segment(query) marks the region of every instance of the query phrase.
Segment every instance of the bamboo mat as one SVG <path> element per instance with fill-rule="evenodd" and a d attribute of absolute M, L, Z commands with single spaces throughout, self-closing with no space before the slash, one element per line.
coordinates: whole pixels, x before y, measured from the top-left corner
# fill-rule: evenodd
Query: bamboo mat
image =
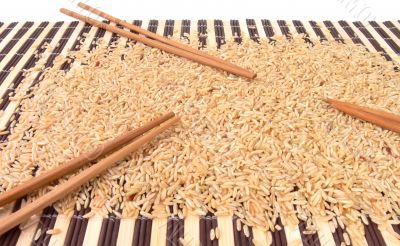
<path fill-rule="evenodd" d="M 307 38 L 323 40 L 332 40 L 345 43 L 350 42 L 363 45 L 371 52 L 379 52 L 388 60 L 398 63 L 400 62 L 400 21 L 370 22 L 325 21 L 321 22 L 309 21 L 272 21 L 264 19 L 257 20 L 249 19 L 245 20 L 167 20 L 163 21 L 157 20 L 136 20 L 130 22 L 161 35 L 170 36 L 178 33 L 183 39 L 186 32 L 197 37 L 201 46 L 222 47 L 227 39 L 240 43 L 247 38 L 256 41 L 263 39 L 273 40 L 275 35 L 284 35 L 288 38 L 296 34 L 305 34 Z M 94 41 L 101 38 L 110 43 L 118 39 L 117 35 L 80 22 L 57 22 L 53 23 L 45 22 L 39 23 L 33 22 L 0 23 L 0 131 L 9 131 L 18 121 L 18 115 L 19 100 L 11 100 L 15 89 L 19 87 L 25 89 L 29 95 L 29 88 L 41 81 L 42 70 L 36 71 L 25 78 L 23 71 L 39 64 L 45 64 L 45 68 L 51 67 L 59 54 L 66 54 L 69 50 L 90 49 L 95 47 Z M 50 208 L 43 212 L 42 219 L 53 218 L 52 226 L 48 225 L 48 228 L 53 228 L 57 215 L 55 211 Z M 36 232 L 33 230 L 21 232 L 20 241 L 30 237 Z M 2 134 L 0 138 L 0 143 L 7 141 L 8 134 Z M 59 69 L 68 70 L 71 64 L 65 63 Z M 79 47 L 80 38 L 86 36 L 85 42 Z M 11 210 L 17 210 L 21 206 L 20 201 Z M 49 49 L 42 48 L 45 43 L 51 44 Z M 85 211 L 75 215 L 78 219 Z M 56 223 L 61 223 L 68 220 L 60 220 Z"/>

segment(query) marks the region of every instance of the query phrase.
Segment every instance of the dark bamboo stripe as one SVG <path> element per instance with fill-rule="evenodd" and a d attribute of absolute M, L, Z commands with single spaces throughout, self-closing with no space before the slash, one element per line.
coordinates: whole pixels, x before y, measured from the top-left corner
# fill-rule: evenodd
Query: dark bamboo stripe
<path fill-rule="evenodd" d="M 33 24 L 33 22 L 26 22 L 20 30 L 18 30 L 18 31 L 7 44 L 0 52 L 0 63 L 4 58 L 10 51 L 21 38 L 32 26 Z"/>
<path fill-rule="evenodd" d="M 344 43 L 344 39 L 341 37 L 339 33 L 336 29 L 331 21 L 323 21 L 324 24 L 327 28 L 333 37 L 334 37 L 335 41 L 339 42 Z"/>
<path fill-rule="evenodd" d="M 51 236 L 52 235 L 47 234 L 46 232 L 54 227 L 55 221 L 57 214 L 56 210 L 52 207 L 48 207 L 43 210 L 43 212 L 40 221 L 35 233 L 39 233 L 38 230 L 40 230 L 40 234 L 39 238 L 33 242 L 36 245 L 47 245 L 46 242 L 48 242 Z"/>
<path fill-rule="evenodd" d="M 90 208 L 85 208 L 87 209 L 82 209 L 79 211 L 75 210 L 70 222 L 66 236 L 65 241 L 65 245 L 76 245 L 78 246 L 83 245 L 83 242 L 85 234 L 88 221 L 88 219 L 83 217 L 86 213 L 90 212 Z"/>
<path fill-rule="evenodd" d="M 237 226 L 236 224 L 237 218 L 235 215 L 232 219 L 233 227 L 233 232 L 234 242 L 234 246 L 239 246 L 240 244 L 240 233 L 241 232 L 237 231 Z"/>
<path fill-rule="evenodd" d="M 74 213 L 71 218 L 67 231 L 65 239 L 65 245 L 71 245 L 72 238 L 74 233 L 74 230 L 76 226 L 78 214 L 79 213 L 76 209 L 74 212 Z"/>
<path fill-rule="evenodd" d="M 343 244 L 341 243 L 345 243 L 345 240 L 343 235 L 345 231 L 346 233 L 346 228 L 342 229 L 339 225 L 335 230 L 336 231 L 332 233 L 335 243 L 335 245 L 340 246 Z M 352 243 L 349 244 L 352 245 Z"/>
<path fill-rule="evenodd" d="M 145 246 L 150 245 L 151 235 L 152 220 L 141 216 L 140 216 L 136 219 L 135 226 L 133 240 L 132 245 L 135 246 Z"/>
<path fill-rule="evenodd" d="M 0 22 L 0 27 L 2 27 L 4 23 L 2 22 Z"/>
<path fill-rule="evenodd" d="M 199 228 L 200 234 L 200 245 L 205 246 L 207 245 L 207 239 L 206 228 L 207 230 L 206 225 L 206 218 L 204 217 L 200 217 L 199 225 L 200 229 Z"/>
<path fill-rule="evenodd" d="M 46 234 L 47 228 L 50 222 L 50 218 L 49 214 L 51 211 L 50 207 L 48 207 L 43 210 L 42 215 L 39 222 L 34 234 L 35 235 L 39 234 L 40 232 L 40 236 L 36 239 L 38 240 L 34 240 L 34 244 L 36 244 L 36 245 L 41 242 Z"/>
<path fill-rule="evenodd" d="M 106 30 L 101 28 L 98 28 L 98 29 L 95 34 L 94 37 L 94 38 L 91 43 L 89 47 L 89 51 L 90 51 L 96 48 L 97 47 L 97 43 L 101 37 L 102 38 L 105 34 Z M 108 24 L 111 22 L 107 20 L 105 21 L 102 22 Z"/>
<path fill-rule="evenodd" d="M 173 36 L 174 28 L 174 22 L 176 21 L 172 20 L 166 20 L 164 30 L 163 36 L 167 37 L 171 37 Z"/>
<path fill-rule="evenodd" d="M 17 24 L 19 22 L 13 22 L 9 24 L 0 34 L 0 43 L 2 42 L 13 29 Z"/>
<path fill-rule="evenodd" d="M 304 232 L 306 229 L 306 222 L 302 221 L 300 221 L 299 226 L 299 228 L 301 236 L 302 241 L 304 246 L 321 246 L 318 235 L 317 233 L 311 234 L 304 234 Z"/>
<path fill-rule="evenodd" d="M 281 245 L 281 238 L 279 232 L 276 230 L 272 231 L 271 230 L 272 238 L 272 245 Z"/>
<path fill-rule="evenodd" d="M 286 21 L 282 20 L 278 20 L 277 22 L 279 27 L 281 31 L 286 37 L 286 38 L 290 38 L 291 36 L 290 31 L 286 23 Z"/>
<path fill-rule="evenodd" d="M 297 20 L 293 20 L 293 24 L 296 30 L 299 34 L 306 34 L 308 36 L 307 32 L 304 26 L 301 21 Z"/>
<path fill-rule="evenodd" d="M 56 57 L 61 53 L 68 41 L 68 40 L 72 34 L 75 29 L 74 25 L 77 25 L 73 23 L 71 23 L 67 29 L 66 29 L 56 47 L 52 52 L 48 58 L 45 65 L 45 68 L 48 68 L 53 66 L 53 63 Z M 37 78 L 40 77 L 41 73 L 37 76 Z M 34 84 L 37 81 L 36 78 Z"/>
<path fill-rule="evenodd" d="M 225 44 L 225 37 L 223 21 L 221 20 L 214 20 L 214 25 L 215 35 L 217 46 L 218 49 L 219 47 L 220 49 L 221 45 Z"/>
<path fill-rule="evenodd" d="M 139 27 L 143 26 L 142 25 L 142 20 L 134 20 L 133 24 Z"/>
<path fill-rule="evenodd" d="M 21 106 L 19 105 L 6 124 L 5 128 L 10 132 L 11 128 L 11 124 L 13 121 L 18 122 L 20 116 L 19 111 Z M 7 134 L 3 134 L 5 135 L 0 136 L 0 143 L 2 143 L 6 142 L 8 137 L 11 134 L 9 133 Z"/>
<path fill-rule="evenodd" d="M 151 238 L 152 222 L 152 220 L 146 218 L 147 222 L 145 234 L 145 237 L 144 246 L 150 246 Z"/>
<path fill-rule="evenodd" d="M 242 42 L 241 33 L 240 25 L 238 20 L 230 20 L 230 22 L 232 33 L 233 38 L 234 36 L 234 41 L 240 44 Z"/>
<path fill-rule="evenodd" d="M 145 237 L 147 232 L 146 231 L 148 220 L 143 217 L 142 216 L 142 220 L 140 225 L 140 229 L 138 245 L 139 246 L 145 245 Z"/>
<path fill-rule="evenodd" d="M 157 31 L 158 24 L 158 20 L 151 20 L 149 21 L 148 30 L 154 33 L 158 32 Z"/>
<path fill-rule="evenodd" d="M 233 226 L 234 242 L 235 246 L 244 246 L 253 245 L 252 238 L 253 237 L 248 238 L 245 236 L 243 228 L 243 223 L 239 232 L 237 229 L 237 222 L 239 219 L 238 217 L 234 216 L 233 219 Z M 250 233 L 250 229 L 249 227 L 249 231 Z M 252 232 L 251 230 L 251 234 L 252 236 Z"/>
<path fill-rule="evenodd" d="M 338 232 L 338 228 L 337 227 L 333 233 L 332 233 L 334 240 L 336 246 L 341 246 L 341 243 L 342 241 L 339 237 L 339 233 L 341 232 Z"/>
<path fill-rule="evenodd" d="M 140 232 L 141 224 L 142 221 L 139 216 L 135 221 L 134 231 L 133 233 L 133 237 L 132 246 L 136 246 L 138 245 Z"/>
<path fill-rule="evenodd" d="M 13 246 L 17 244 L 19 237 L 21 233 L 21 229 L 20 231 L 19 227 L 17 227 L 13 229 L 13 233 L 11 234 L 9 239 L 8 240 L 7 242 L 6 240 L 4 244 L 0 244 L 1 245 L 8 245 Z"/>
<path fill-rule="evenodd" d="M 103 220 L 103 224 L 101 230 L 103 233 L 100 233 L 100 238 L 98 244 L 100 246 L 115 246 L 117 243 L 118 236 L 120 224 L 120 218 L 113 213 L 112 213 L 110 214 L 109 214 L 107 219 Z M 124 181 L 122 185 L 126 184 L 125 183 Z M 122 212 L 120 209 L 118 212 Z M 119 178 L 117 181 L 120 182 Z M 102 235 L 104 234 L 105 236 Z"/>
<path fill-rule="evenodd" d="M 21 232 L 21 231 L 18 225 L 2 235 L 0 235 L 0 245 L 11 245 L 11 246 L 15 245 Z M 15 203 L 12 209 L 12 213 L 20 209 L 21 207 L 22 199 L 18 199 Z"/>
<path fill-rule="evenodd" d="M 249 236 L 248 241 L 249 239 L 249 245 L 254 246 L 253 240 L 254 238 L 253 231 L 252 227 L 249 227 Z"/>
<path fill-rule="evenodd" d="M 370 225 L 366 226 L 365 225 L 365 229 L 369 234 L 369 236 L 371 240 L 367 241 L 368 245 L 370 246 L 374 245 L 372 246 L 381 246 L 381 244 L 379 244 L 378 239 L 372 229 Z"/>
<path fill-rule="evenodd" d="M 382 23 L 398 38 L 399 40 L 400 38 L 400 30 L 396 28 L 396 27 L 393 23 L 389 21 L 386 21 Z"/>
<path fill-rule="evenodd" d="M 354 44 L 360 44 L 364 45 L 364 44 L 354 31 L 346 21 L 341 20 L 339 23 L 343 29 L 352 40 Z"/>
<path fill-rule="evenodd" d="M 92 26 L 86 23 L 85 23 L 84 27 L 83 27 L 72 46 L 70 50 L 71 51 L 78 51 L 80 48 L 80 44 L 82 40 L 83 38 L 84 40 L 84 35 L 89 32 L 92 27 Z M 62 70 L 66 72 L 69 71 L 70 68 L 73 62 L 74 61 L 66 61 L 61 65 L 60 70 Z"/>
<path fill-rule="evenodd" d="M 213 214 L 209 213 L 207 215 L 200 218 L 200 224 L 199 222 L 200 230 L 200 245 L 209 246 L 213 246 L 218 245 L 218 241 L 217 239 L 211 240 L 210 235 L 210 233 L 211 229 L 215 229 L 218 225 L 217 224 L 217 219 Z"/>
<path fill-rule="evenodd" d="M 400 234 L 400 225 L 398 224 L 393 224 L 392 226 L 395 232 L 399 234 Z"/>
<path fill-rule="evenodd" d="M 186 37 L 183 35 L 187 34 L 190 34 L 190 29 L 191 21 L 186 19 L 182 21 L 181 26 L 181 31 L 180 36 L 182 37 Z"/>
<path fill-rule="evenodd" d="M 85 23 L 85 24 L 82 29 L 79 35 L 78 36 L 77 40 L 75 40 L 75 41 L 71 48 L 71 51 L 78 51 L 80 48 L 80 44 L 83 40 L 84 38 L 84 34 L 88 34 L 92 27 L 90 24 Z"/>
<path fill-rule="evenodd" d="M 304 39 L 307 43 L 311 43 L 312 45 L 311 39 L 310 41 L 309 33 L 308 35 L 307 31 L 301 21 L 297 20 L 293 20 L 293 24 L 298 34 L 304 34 Z"/>
<path fill-rule="evenodd" d="M 310 24 L 315 33 L 320 39 L 320 41 L 326 41 L 327 39 L 318 25 L 315 21 L 309 21 Z"/>
<path fill-rule="evenodd" d="M 205 229 L 206 245 L 208 246 L 212 246 L 212 242 L 210 236 L 210 231 L 212 227 L 212 222 L 210 218 L 211 217 L 206 217 L 205 220 L 205 226 L 206 224 Z"/>
<path fill-rule="evenodd" d="M 70 239 L 70 245 L 77 245 L 77 243 L 79 236 L 81 232 L 82 222 L 83 222 L 82 217 L 85 213 L 85 211 L 84 209 L 80 209 L 82 210 L 76 211 L 76 213 L 75 222 L 72 228 L 72 231 Z M 71 225 L 70 226 L 71 228 Z"/>
<path fill-rule="evenodd" d="M 109 218 L 104 218 L 102 221 L 101 229 L 99 235 L 98 242 L 98 246 L 101 246 L 106 245 L 105 242 L 108 224 Z"/>
<path fill-rule="evenodd" d="M 120 35 L 116 33 L 112 33 L 111 40 L 110 38 L 109 45 L 110 45 L 115 42 L 119 40 L 120 36 Z M 123 29 L 123 26 L 119 24 L 116 24 L 117 27 Z"/>
<path fill-rule="evenodd" d="M 178 234 L 178 239 L 180 238 L 184 238 L 184 219 L 182 219 L 178 218 L 178 227 L 179 225 Z"/>
<path fill-rule="evenodd" d="M 57 219 L 58 214 L 54 208 L 53 207 L 54 212 L 51 216 L 50 223 L 47 229 L 48 230 L 54 229 L 55 224 Z M 52 235 L 47 234 L 46 235 L 43 241 L 42 245 L 47 245 L 45 246 L 49 245 L 50 240 L 51 236 Z"/>
<path fill-rule="evenodd" d="M 274 31 L 273 29 L 270 21 L 265 19 L 263 19 L 261 20 L 266 36 L 271 39 L 274 35 Z"/>
<path fill-rule="evenodd" d="M 379 52 L 389 61 L 393 60 L 392 59 L 380 45 L 379 42 L 376 41 L 371 34 L 364 26 L 361 22 L 357 21 L 352 23 L 359 29 L 372 45 L 375 49 L 375 50 Z"/>
<path fill-rule="evenodd" d="M 371 25 L 377 32 L 385 41 L 397 55 L 400 55 L 400 48 L 391 38 L 379 25 L 376 21 L 371 21 L 369 22 Z"/>
<path fill-rule="evenodd" d="M 372 221 L 370 217 L 368 217 L 368 221 L 369 225 L 365 225 L 364 223 L 364 228 L 366 232 L 368 230 L 371 236 L 372 241 L 374 244 L 372 245 L 379 246 L 386 246 L 386 243 L 385 243 L 382 235 L 378 228 L 377 224 Z M 370 242 L 367 243 L 371 246 Z"/>
<path fill-rule="evenodd" d="M 21 231 L 18 226 L 17 226 L 0 236 L 0 245 L 11 245 L 11 246 L 15 245 L 18 240 L 19 234 L 20 236 Z"/>
<path fill-rule="evenodd" d="M 281 242 L 281 234 L 280 236 L 277 230 L 273 230 L 275 231 L 271 231 L 272 239 L 272 244 L 270 245 L 282 245 L 280 244 Z"/>
<path fill-rule="evenodd" d="M 279 225 L 282 229 L 281 230 L 274 232 L 277 233 L 279 236 L 280 240 L 280 244 L 276 244 L 279 245 L 285 246 L 287 245 L 287 241 L 285 232 L 284 227 L 280 218 L 278 218 L 276 222 L 278 226 Z"/>
<path fill-rule="evenodd" d="M 240 232 L 239 233 L 240 241 L 240 245 L 243 246 L 248 246 L 247 240 L 245 235 L 244 232 L 243 228 L 243 224 L 242 223 L 242 228 Z"/>
<path fill-rule="evenodd" d="M 167 223 L 166 242 L 166 246 L 172 246 L 173 240 L 173 232 L 174 224 L 172 218 L 168 218 Z"/>
<path fill-rule="evenodd" d="M 115 219 L 114 225 L 110 241 L 111 241 L 111 245 L 116 245 L 117 243 L 119 231 L 120 225 L 120 221 L 121 221 L 119 217 L 116 216 Z"/>
<path fill-rule="evenodd" d="M 373 246 L 375 242 L 374 243 L 374 238 L 373 238 L 369 229 L 367 228 L 368 226 L 364 224 L 364 232 L 365 236 L 368 246 Z"/>
<path fill-rule="evenodd" d="M 77 246 L 79 246 L 83 245 L 83 243 L 85 235 L 88 222 L 88 218 L 78 217 L 77 216 L 77 220 L 81 220 L 80 223 L 80 231 L 78 233 L 77 239 L 74 239 L 74 242 L 75 240 Z M 85 208 L 87 209 L 84 209 L 83 215 L 88 213 L 92 210 L 89 208 Z"/>
<path fill-rule="evenodd" d="M 102 224 L 98 245 L 101 246 L 106 246 L 110 245 L 111 246 L 115 246 L 117 242 L 120 220 L 116 215 L 112 214 L 110 214 L 108 218 L 104 219 Z"/>
<path fill-rule="evenodd" d="M 179 223 L 178 218 L 174 217 L 172 219 L 173 228 L 172 235 L 172 246 L 179 245 Z"/>
<path fill-rule="evenodd" d="M 166 244 L 167 246 L 171 246 L 180 245 L 179 240 L 181 238 L 183 238 L 184 228 L 183 229 L 184 220 L 180 219 L 176 216 L 171 216 L 173 217 L 169 217 L 167 221 L 167 227 Z"/>
<path fill-rule="evenodd" d="M 213 229 L 214 229 L 215 232 L 215 230 L 218 226 L 218 224 L 217 217 L 213 216 L 211 220 L 211 226 L 212 226 L 210 230 Z M 214 238 L 216 239 L 212 240 L 212 246 L 218 246 L 218 239 Z"/>
<path fill-rule="evenodd" d="M 240 240 L 240 244 L 238 245 L 243 246 L 248 246 L 248 242 L 247 241 L 244 232 L 243 234 L 243 229 L 239 234 Z"/>
<path fill-rule="evenodd" d="M 198 24 L 197 22 L 198 28 L 198 32 L 199 46 L 200 48 L 204 48 L 207 44 L 207 21 L 205 20 L 198 20 Z"/>
<path fill-rule="evenodd" d="M 246 22 L 250 38 L 254 41 L 259 42 L 259 34 L 257 29 L 256 24 L 254 19 L 246 19 Z"/>

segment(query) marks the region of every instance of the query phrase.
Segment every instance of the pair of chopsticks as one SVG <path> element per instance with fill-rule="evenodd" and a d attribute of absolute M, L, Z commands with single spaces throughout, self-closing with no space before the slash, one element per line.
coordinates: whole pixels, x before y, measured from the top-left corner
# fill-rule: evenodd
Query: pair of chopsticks
<path fill-rule="evenodd" d="M 377 125 L 381 127 L 395 132 L 400 133 L 400 116 L 394 114 L 379 110 L 372 109 L 348 103 L 333 99 L 325 99 L 326 102 L 335 108 L 345 113 L 350 115 Z"/>
<path fill-rule="evenodd" d="M 237 75 L 252 79 L 256 77 L 256 73 L 233 64 L 190 47 L 151 32 L 117 18 L 90 6 L 84 3 L 80 2 L 78 6 L 88 11 L 93 13 L 140 34 L 143 34 L 144 36 L 132 33 L 117 27 L 96 20 L 91 18 L 63 8 L 60 9 L 61 12 L 69 16 L 88 23 L 92 25 L 120 35 L 143 43 L 147 45 L 197 62 L 206 65 Z"/>
<path fill-rule="evenodd" d="M 66 182 L 59 185 L 43 196 L 21 208 L 21 209 L 2 219 L 0 226 L 0 236 L 4 233 L 28 219 L 33 215 L 41 211 L 48 206 L 70 193 L 97 176 L 131 153 L 150 141 L 180 120 L 172 112 L 164 115 L 144 125 L 137 129 L 127 132 L 87 153 L 81 155 L 53 169 L 46 171 L 42 174 L 0 195 L 0 207 L 33 191 L 65 175 L 106 154 L 110 154 L 100 161 L 71 178 Z M 120 149 L 111 154 L 110 153 L 118 148 Z"/>

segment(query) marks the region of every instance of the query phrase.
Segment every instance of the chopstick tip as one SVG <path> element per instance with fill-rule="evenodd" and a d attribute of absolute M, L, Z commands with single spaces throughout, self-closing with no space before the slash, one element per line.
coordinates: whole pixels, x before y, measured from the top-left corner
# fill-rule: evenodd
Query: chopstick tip
<path fill-rule="evenodd" d="M 60 8 L 60 10 L 59 8 L 60 12 L 64 14 L 74 18 L 74 12 L 65 8 Z"/>
<path fill-rule="evenodd" d="M 333 99 L 329 98 L 321 98 L 321 100 L 329 104 L 331 103 Z"/>
<path fill-rule="evenodd" d="M 79 2 L 77 5 L 82 8 L 85 8 L 89 6 L 82 2 Z"/>
<path fill-rule="evenodd" d="M 175 115 L 174 118 L 173 116 L 174 122 L 175 124 L 181 121 L 181 118 L 180 117 Z"/>

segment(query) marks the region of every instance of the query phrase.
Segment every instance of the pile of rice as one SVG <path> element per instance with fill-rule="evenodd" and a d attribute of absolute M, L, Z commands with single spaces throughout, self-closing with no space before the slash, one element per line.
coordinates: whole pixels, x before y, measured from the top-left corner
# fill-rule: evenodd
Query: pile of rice
<path fill-rule="evenodd" d="M 74 208 L 93 207 L 92 213 L 106 215 L 111 212 L 123 217 L 141 214 L 148 217 L 185 216 L 189 214 L 204 215 L 209 211 L 218 215 L 237 215 L 245 224 L 266 230 L 275 230 L 276 218 L 281 217 L 284 224 L 298 224 L 299 220 L 307 221 L 308 230 L 315 231 L 315 218 L 334 221 L 340 224 L 360 224 L 369 216 L 377 223 L 399 223 L 400 165 L 400 135 L 343 114 L 330 107 L 321 98 L 333 98 L 396 113 L 400 113 L 400 77 L 391 64 L 378 54 L 369 53 L 362 47 L 334 42 L 308 44 L 298 36 L 289 41 L 278 36 L 274 45 L 262 40 L 259 44 L 245 38 L 240 46 L 230 41 L 220 49 L 208 48 L 204 51 L 258 72 L 257 79 L 249 80 L 232 75 L 138 44 L 115 43 L 111 48 L 101 44 L 92 52 L 80 51 L 58 58 L 55 66 L 48 70 L 44 78 L 33 91 L 34 97 L 23 100 L 21 118 L 7 141 L 2 147 L 0 174 L 1 192 L 31 178 L 33 169 L 37 168 L 37 175 L 97 146 L 166 112 L 173 111 L 182 118 L 181 124 L 168 131 L 79 190 L 54 205 L 60 213 L 71 213 Z M 58 65 L 71 58 L 75 59 L 70 72 L 59 71 Z M 32 201 L 54 187 L 57 182 L 28 197 Z M 58 182 L 65 182 L 67 177 Z"/>

